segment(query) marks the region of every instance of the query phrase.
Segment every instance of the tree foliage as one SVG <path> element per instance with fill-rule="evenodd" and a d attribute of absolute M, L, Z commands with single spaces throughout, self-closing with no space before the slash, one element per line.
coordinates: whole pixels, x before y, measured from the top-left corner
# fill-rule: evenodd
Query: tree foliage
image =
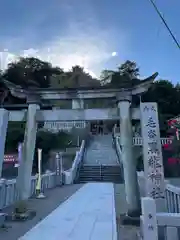
<path fill-rule="evenodd" d="M 59 74 L 63 72 L 60 68 L 54 67 L 48 62 L 43 61 L 37 58 L 31 57 L 29 58 L 20 58 L 18 61 L 12 62 L 8 65 L 8 67 L 3 74 L 3 77 L 14 84 L 22 86 L 24 88 L 28 88 L 33 86 L 43 88 L 48 88 L 50 85 L 50 79 L 53 74 Z"/>
<path fill-rule="evenodd" d="M 171 81 L 162 79 L 161 80 L 155 81 L 152 85 L 150 89 L 142 96 L 141 100 L 144 102 L 158 102 L 159 113 L 160 125 L 162 131 L 163 129 L 166 136 L 167 124 L 167 120 L 172 117 L 179 115 L 180 111 L 180 84 L 173 85 Z M 140 70 L 136 63 L 132 61 L 127 60 L 126 62 L 121 65 L 118 69 L 114 71 L 110 70 L 103 70 L 101 77 L 101 83 L 110 87 L 118 88 L 130 87 L 138 83 L 142 80 L 139 79 L 140 74 Z M 136 98 L 133 100 L 139 104 L 140 100 Z"/>
<path fill-rule="evenodd" d="M 102 71 L 101 78 L 100 80 L 102 85 L 106 85 L 110 87 L 116 88 L 131 87 L 136 83 L 140 81 L 139 80 L 137 77 L 139 76 L 139 68 L 138 68 L 136 63 L 132 61 L 127 60 L 126 62 L 119 66 L 117 70 L 106 70 Z"/>
<path fill-rule="evenodd" d="M 11 82 L 17 85 L 20 85 L 25 88 L 28 88 L 33 86 L 43 88 L 49 87 L 56 88 L 74 88 L 76 89 L 80 87 L 98 87 L 101 85 L 106 85 L 107 87 L 118 88 L 130 87 L 137 83 L 141 81 L 139 78 L 140 74 L 140 70 L 136 62 L 128 60 L 119 66 L 117 70 L 107 70 L 102 71 L 101 77 L 99 81 L 88 74 L 82 67 L 78 66 L 73 66 L 71 70 L 65 71 L 58 67 L 54 67 L 48 62 L 40 60 L 41 59 L 30 57 L 32 58 L 21 58 L 17 61 L 13 62 L 9 65 L 5 71 L 0 71 L 0 78 L 6 79 Z M 164 123 L 168 119 L 179 114 L 180 104 L 180 84 L 173 85 L 170 80 L 163 80 L 163 79 L 154 82 L 148 92 L 142 96 L 142 101 L 154 101 L 158 103 L 160 118 L 161 123 Z M 15 98 L 11 96 L 7 103 L 24 103 L 24 100 Z M 68 104 L 58 102 L 57 105 L 63 107 Z M 3 87 L 2 80 L 0 82 L 0 91 Z M 98 103 L 92 104 L 96 106 L 102 106 Z"/>
<path fill-rule="evenodd" d="M 95 79 L 90 75 L 81 67 L 77 65 L 75 66 L 73 66 L 71 70 L 61 73 L 62 74 L 52 76 L 51 81 L 51 87 L 60 88 L 74 88 L 76 89 L 82 87 L 91 87 L 100 86 L 100 82 L 96 79 Z"/>
<path fill-rule="evenodd" d="M 47 153 L 52 150 L 59 149 L 63 149 L 67 147 L 72 137 L 71 135 L 62 131 L 55 133 L 50 132 L 48 131 L 40 130 L 37 132 L 36 141 L 36 148 L 40 148 L 45 152 Z M 5 151 L 9 153 L 11 152 L 13 153 L 17 151 L 18 145 L 21 141 L 22 143 L 24 139 L 25 127 L 25 123 L 15 122 L 10 122 L 8 127 L 7 134 L 5 149 Z"/>
<path fill-rule="evenodd" d="M 48 131 L 42 131 L 42 130 L 37 132 L 35 149 L 33 166 L 34 172 L 37 172 L 38 162 L 38 148 L 42 149 L 42 161 L 43 169 L 46 164 L 49 158 L 49 155 L 50 151 L 55 150 L 63 150 L 68 147 L 70 141 L 72 137 L 70 134 L 64 132 L 52 133 Z M 25 127 L 25 123 L 13 122 L 11 122 L 8 128 L 6 141 L 5 148 L 5 153 L 7 154 L 14 153 L 12 154 L 17 153 L 18 149 L 18 144 L 24 140 Z"/>
<path fill-rule="evenodd" d="M 127 61 L 124 62 L 126 63 L 121 64 L 119 68 L 118 69 L 120 76 L 126 75 L 127 74 L 130 78 L 131 79 L 135 79 L 140 75 L 139 71 L 139 67 L 137 66 L 136 62 L 127 60 Z"/>

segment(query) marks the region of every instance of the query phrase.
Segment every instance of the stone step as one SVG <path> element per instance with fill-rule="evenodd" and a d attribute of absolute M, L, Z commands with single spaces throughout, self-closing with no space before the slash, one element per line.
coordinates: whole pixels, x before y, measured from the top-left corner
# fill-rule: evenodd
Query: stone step
<path fill-rule="evenodd" d="M 99 174 L 104 175 L 110 175 L 112 176 L 115 175 L 113 176 L 117 175 L 121 175 L 121 172 L 120 171 L 116 172 L 111 172 L 97 171 L 90 171 L 92 172 L 86 171 L 81 171 L 80 170 L 79 175 L 96 175 L 94 174 L 99 175 Z"/>
<path fill-rule="evenodd" d="M 80 177 L 79 180 L 81 180 L 85 181 L 86 179 L 86 181 L 91 180 L 99 180 L 100 181 L 101 180 L 114 181 L 114 180 L 119 181 L 117 180 L 121 181 L 122 179 L 120 177 L 116 178 L 118 177 L 115 178 L 111 177 L 113 178 L 108 178 L 97 176 L 95 177 Z"/>
<path fill-rule="evenodd" d="M 90 166 L 87 167 L 85 166 L 81 168 L 82 171 L 87 170 L 87 171 L 96 170 L 100 170 L 100 169 L 104 171 L 119 171 L 122 169 L 119 167 L 110 167 L 106 166 L 108 167 L 104 166 L 100 166 L 96 167 L 95 166 L 89 167 Z"/>
<path fill-rule="evenodd" d="M 100 165 L 102 166 L 96 165 L 83 165 L 80 170 L 78 182 L 80 183 L 95 182 L 106 182 L 121 183 L 123 182 L 122 179 L 121 169 L 119 165 Z"/>
<path fill-rule="evenodd" d="M 89 178 L 93 177 L 92 178 L 96 177 L 109 178 L 118 178 L 122 176 L 120 175 L 103 175 L 97 174 L 99 175 L 95 174 L 93 175 L 79 175 L 79 178 L 87 178 L 91 177 Z"/>
<path fill-rule="evenodd" d="M 90 169 L 84 168 L 85 169 L 80 169 L 80 172 L 90 172 L 101 171 L 105 173 L 110 173 L 108 172 L 113 173 L 117 173 L 121 172 L 121 169 L 108 169 L 98 168 L 94 168 Z"/>
<path fill-rule="evenodd" d="M 121 176 L 121 174 L 119 173 L 104 173 L 100 172 L 102 173 L 98 172 L 92 173 L 83 172 L 78 174 L 80 175 L 78 176 L 86 176 L 84 177 L 89 176 L 105 176 L 112 177 Z"/>
<path fill-rule="evenodd" d="M 112 145 L 112 137 L 111 135 L 108 135 L 104 136 L 94 136 L 84 156 L 84 163 L 88 163 L 91 164 L 91 162 L 95 164 L 101 163 L 103 164 L 110 163 L 114 164 L 119 161 L 118 160 L 116 153 Z"/>
<path fill-rule="evenodd" d="M 100 180 L 115 181 L 115 180 L 118 181 L 122 181 L 122 177 L 118 176 L 114 177 L 114 176 L 109 177 L 111 176 L 108 177 L 106 176 L 107 177 L 103 176 L 99 177 L 101 176 L 83 176 L 85 177 L 81 176 L 80 175 L 79 180 L 90 180 L 88 179 L 97 180 L 97 179 Z"/>
<path fill-rule="evenodd" d="M 113 174 L 117 174 L 121 172 L 121 170 L 120 169 L 114 170 L 115 169 L 110 170 L 104 169 L 97 168 L 99 169 L 90 169 L 92 170 L 86 169 L 80 169 L 79 173 L 85 172 L 86 173 L 101 172 L 105 174 L 109 174 L 107 173 Z"/>
<path fill-rule="evenodd" d="M 78 183 L 82 183 L 95 182 L 105 182 L 118 183 L 116 184 L 121 183 L 123 182 L 120 180 L 111 180 L 107 181 L 109 180 L 105 180 L 99 179 L 100 180 L 96 179 L 98 180 L 93 179 L 89 179 L 87 180 L 79 180 Z"/>
<path fill-rule="evenodd" d="M 111 172 L 97 171 L 90 171 L 92 172 L 86 171 L 80 171 L 79 174 L 82 175 L 93 175 L 98 174 L 105 175 L 109 175 L 114 176 L 119 175 L 122 173 L 120 171 L 116 172 Z"/>
<path fill-rule="evenodd" d="M 108 177 L 110 178 L 100 177 L 85 177 L 87 178 L 83 177 L 85 178 L 80 177 L 79 180 L 80 181 L 87 181 L 92 180 L 97 181 L 95 180 L 102 181 L 100 180 L 105 181 L 117 181 L 122 182 L 122 178 L 118 177 L 115 178 L 111 177 L 112 178 Z"/>

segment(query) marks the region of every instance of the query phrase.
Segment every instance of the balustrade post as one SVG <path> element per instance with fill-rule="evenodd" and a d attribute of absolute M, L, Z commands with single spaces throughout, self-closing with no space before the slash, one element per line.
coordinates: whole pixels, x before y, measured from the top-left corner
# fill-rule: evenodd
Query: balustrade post
<path fill-rule="evenodd" d="M 84 100 L 82 99 L 72 99 L 72 109 L 83 109 L 84 107 Z"/>
<path fill-rule="evenodd" d="M 142 227 L 143 239 L 146 240 L 158 240 L 158 229 L 157 225 L 156 210 L 156 206 L 155 202 L 152 198 L 146 197 L 144 198 L 142 198 Z"/>

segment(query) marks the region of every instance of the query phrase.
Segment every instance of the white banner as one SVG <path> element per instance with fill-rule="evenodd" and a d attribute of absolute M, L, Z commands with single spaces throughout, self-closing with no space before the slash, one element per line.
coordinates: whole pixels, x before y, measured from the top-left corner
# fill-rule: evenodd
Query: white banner
<path fill-rule="evenodd" d="M 157 199 L 164 198 L 165 196 L 164 172 L 162 156 L 162 151 L 161 144 L 159 127 L 158 112 L 157 103 L 148 102 L 146 103 L 141 103 L 140 105 L 141 117 L 141 129 L 143 141 L 143 149 L 144 169 L 146 185 L 146 196 L 153 197 L 151 198 Z"/>

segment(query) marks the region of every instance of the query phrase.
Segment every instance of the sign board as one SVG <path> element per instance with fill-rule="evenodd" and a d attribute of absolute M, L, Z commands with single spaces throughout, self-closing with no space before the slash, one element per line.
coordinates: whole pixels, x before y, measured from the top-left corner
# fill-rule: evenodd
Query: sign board
<path fill-rule="evenodd" d="M 143 151 L 144 165 L 144 169 L 146 189 L 146 196 L 151 197 L 155 199 L 162 199 L 166 196 L 165 195 L 164 172 L 162 156 L 162 152 L 160 136 L 158 116 L 158 112 L 157 103 L 148 102 L 146 103 L 141 103 L 140 105 L 141 117 L 141 129 L 143 141 Z"/>

